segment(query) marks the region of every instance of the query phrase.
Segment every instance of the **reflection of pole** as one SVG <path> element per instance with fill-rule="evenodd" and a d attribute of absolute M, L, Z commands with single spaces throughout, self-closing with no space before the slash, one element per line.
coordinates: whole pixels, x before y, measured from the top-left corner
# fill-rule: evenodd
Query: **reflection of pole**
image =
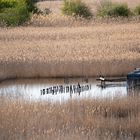
<path fill-rule="evenodd" d="M 78 89 L 79 97 L 81 92 L 81 87 L 79 83 L 78 84 Z"/>
<path fill-rule="evenodd" d="M 101 87 L 104 88 L 105 88 L 105 81 L 103 80 L 101 80 Z"/>
<path fill-rule="evenodd" d="M 72 98 L 73 90 L 72 92 L 73 88 L 72 90 L 72 85 L 70 85 L 70 98 Z"/>
<path fill-rule="evenodd" d="M 72 93 L 70 93 L 70 98 L 72 98 Z"/>

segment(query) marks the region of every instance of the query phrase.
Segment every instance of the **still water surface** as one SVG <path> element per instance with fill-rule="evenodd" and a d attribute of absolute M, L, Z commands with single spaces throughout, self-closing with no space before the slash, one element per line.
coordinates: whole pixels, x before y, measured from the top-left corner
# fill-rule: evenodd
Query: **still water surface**
<path fill-rule="evenodd" d="M 19 98 L 24 99 L 31 101 L 38 101 L 43 100 L 51 102 L 64 102 L 70 99 L 76 99 L 95 98 L 93 99 L 102 98 L 110 98 L 126 96 L 127 94 L 126 86 L 126 82 L 114 83 L 107 83 L 107 87 L 103 89 L 98 86 L 100 83 L 101 82 L 97 82 L 94 78 L 90 78 L 88 79 L 88 83 L 81 78 L 73 78 L 75 79 L 70 78 L 65 81 L 62 77 L 61 79 L 57 78 L 59 79 L 21 79 L 4 81 L 0 83 L 0 95 L 3 96 L 9 97 L 11 99 Z M 46 92 L 48 88 L 49 89 L 50 89 L 54 87 L 58 87 L 58 91 L 60 86 L 66 87 L 74 86 L 85 87 L 89 87 L 89 89 L 87 88 L 81 92 L 76 91 L 74 94 L 74 90 L 72 93 L 70 90 L 63 92 Z M 43 90 L 45 90 L 44 94 L 43 91 Z"/>

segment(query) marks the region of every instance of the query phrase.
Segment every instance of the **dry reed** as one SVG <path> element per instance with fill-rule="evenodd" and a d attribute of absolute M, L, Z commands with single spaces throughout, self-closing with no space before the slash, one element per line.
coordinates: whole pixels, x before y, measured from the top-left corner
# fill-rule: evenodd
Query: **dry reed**
<path fill-rule="evenodd" d="M 74 76 L 97 76 L 101 75 L 114 76 L 120 76 L 125 75 L 136 67 L 140 67 L 140 54 L 139 56 L 140 48 L 140 23 L 135 22 L 121 23 L 114 23 L 110 22 L 110 23 L 95 24 L 94 26 L 89 24 L 85 25 L 57 27 L 58 26 L 50 27 L 34 27 L 30 26 L 26 27 L 8 28 L 0 28 L 0 79 L 20 77 L 51 77 Z M 66 23 L 61 22 L 62 25 Z"/>
<path fill-rule="evenodd" d="M 39 139 L 44 140 L 48 139 L 53 140 L 73 140 L 71 139 L 80 140 L 113 140 L 113 139 L 120 140 L 127 140 L 127 139 L 131 140 L 135 139 L 136 140 L 140 139 L 140 98 L 121 98 L 123 99 L 107 100 L 83 100 L 79 101 L 75 100 L 70 100 L 69 102 L 61 104 L 50 104 L 43 102 L 32 102 L 16 101 L 12 101 L 5 99 L 1 99 L 0 106 L 0 140 L 9 140 L 24 139 L 37 140 Z"/>

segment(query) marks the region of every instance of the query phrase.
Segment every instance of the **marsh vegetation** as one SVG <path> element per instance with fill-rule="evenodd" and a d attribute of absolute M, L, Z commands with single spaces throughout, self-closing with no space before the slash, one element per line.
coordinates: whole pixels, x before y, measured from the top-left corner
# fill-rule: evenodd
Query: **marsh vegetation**
<path fill-rule="evenodd" d="M 0 0 L 0 27 L 0 54 L 0 81 L 4 79 L 17 78 L 64 77 L 75 77 L 82 76 L 86 77 L 103 75 L 106 76 L 124 76 L 135 68 L 140 66 L 140 16 L 139 18 L 140 12 L 139 0 L 123 0 L 123 5 L 121 0 L 115 0 L 115 6 L 113 2 L 108 8 L 100 2 L 91 0 L 87 0 L 79 6 L 74 6 L 67 5 L 68 9 L 64 10 L 63 16 L 61 10 L 63 5 L 63 1 L 48 1 L 36 3 L 41 10 L 50 10 L 49 12 L 45 11 L 45 14 L 40 11 L 33 15 L 33 11 L 37 10 L 32 4 L 30 0 Z M 68 102 L 58 103 L 49 103 L 45 101 L 34 101 L 30 102 L 22 99 L 14 99 L 2 96 L 0 99 L 0 139 L 3 140 L 27 139 L 34 140 L 44 140 L 48 139 L 53 140 L 92 140 L 93 138 L 96 140 L 110 140 L 114 139 L 125 140 L 140 140 L 140 97 L 135 97 L 115 98 L 114 100 L 108 99 L 101 99 L 97 100 L 93 99 L 75 100 L 69 100 Z M 94 16 L 88 20 L 83 18 L 83 11 L 79 13 L 76 9 L 85 10 L 85 6 L 87 11 Z M 13 26 L 22 25 L 27 21 L 26 26 L 14 27 L 6 27 L 9 26 Z"/>
<path fill-rule="evenodd" d="M 120 76 L 125 75 L 132 70 L 140 65 L 140 54 L 139 56 L 140 48 L 140 24 L 135 21 L 131 21 L 122 23 L 111 22 L 105 23 L 97 23 L 93 25 L 93 23 L 75 23 L 75 26 L 69 25 L 71 21 L 67 20 L 62 22 L 55 26 L 55 21 L 50 21 L 55 27 L 44 28 L 46 27 L 21 27 L 8 29 L 4 28 L 0 28 L 0 43 L 1 41 L 0 50 L 0 75 L 1 79 L 21 77 L 48 77 L 79 76 L 97 76 L 101 75 L 110 76 Z M 49 18 L 47 23 L 48 25 Z"/>
<path fill-rule="evenodd" d="M 71 139 L 80 140 L 92 140 L 93 138 L 97 140 L 110 140 L 114 139 L 125 140 L 129 139 L 130 140 L 134 140 L 132 139 L 138 140 L 140 137 L 140 98 L 126 98 L 111 100 L 108 99 L 104 100 L 80 100 L 82 101 L 75 100 L 71 100 L 65 103 L 61 104 L 51 104 L 44 102 L 26 102 L 17 100 L 13 101 L 9 99 L 0 98 L 0 123 L 1 121 L 0 130 L 0 139 L 7 139 L 11 140 L 20 139 L 28 139 L 35 140 L 40 139 L 44 140 L 47 139 L 54 140 L 56 139 L 61 140 L 73 140 Z"/>

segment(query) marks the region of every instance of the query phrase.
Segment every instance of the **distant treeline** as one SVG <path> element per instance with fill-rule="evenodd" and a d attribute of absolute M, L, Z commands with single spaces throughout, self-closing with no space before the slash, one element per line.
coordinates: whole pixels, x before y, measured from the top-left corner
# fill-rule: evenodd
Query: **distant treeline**
<path fill-rule="evenodd" d="M 113 2 L 109 0 L 102 0 L 100 1 L 100 5 L 97 7 L 97 11 L 96 13 L 92 13 L 91 9 L 81 0 L 0 0 L 0 26 L 17 26 L 28 22 L 33 14 L 37 14 L 38 15 L 40 14 L 45 15 L 43 14 L 47 15 L 49 14 L 51 10 L 46 7 L 43 11 L 38 8 L 36 4 L 36 2 L 47 1 L 63 1 L 62 13 L 65 15 L 67 15 L 75 17 L 81 17 L 87 19 L 91 19 L 93 16 L 106 18 L 107 17 L 115 18 L 120 17 L 126 17 L 139 16 L 140 14 L 140 4 L 138 5 L 133 9 L 132 9 L 125 3 L 119 3 Z"/>

